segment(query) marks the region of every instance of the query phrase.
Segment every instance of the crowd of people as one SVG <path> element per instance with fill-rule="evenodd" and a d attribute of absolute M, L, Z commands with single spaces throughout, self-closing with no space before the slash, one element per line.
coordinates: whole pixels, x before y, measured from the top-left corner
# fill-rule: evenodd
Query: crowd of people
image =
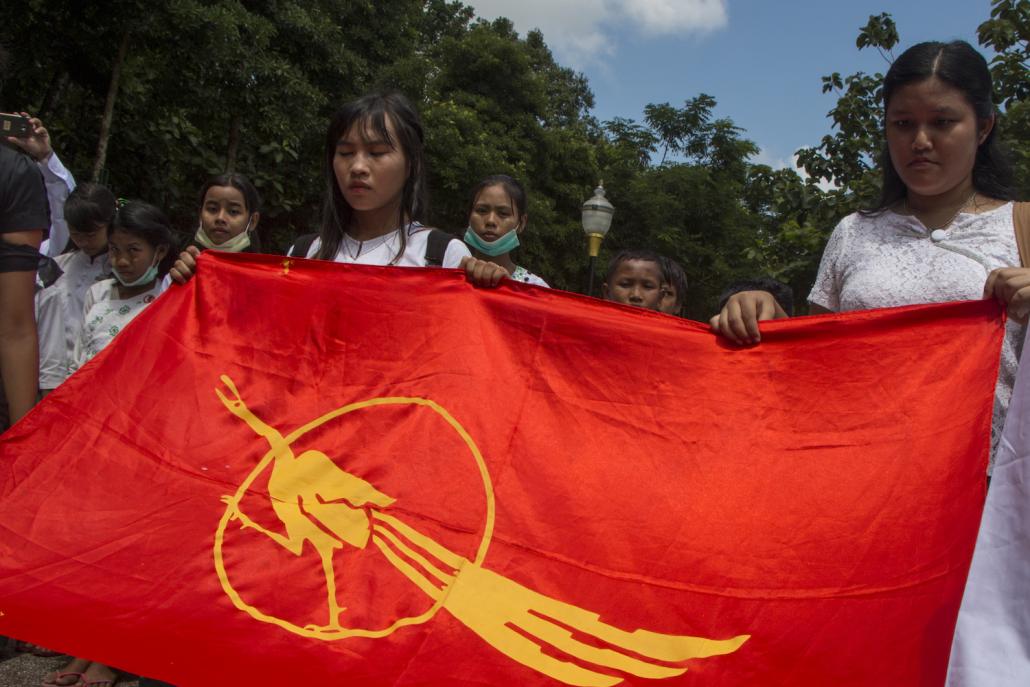
<path fill-rule="evenodd" d="M 1030 270 L 1020 266 L 1012 174 L 999 145 L 990 74 L 985 59 L 966 42 L 923 42 L 907 50 L 892 63 L 883 83 L 885 147 L 881 196 L 875 206 L 845 217 L 831 233 L 809 301 L 812 314 L 987 297 L 1004 301 L 1010 313 L 996 392 L 991 448 L 993 456 L 1011 393 L 1030 304 Z M 200 251 L 262 252 L 257 231 L 262 215 L 261 194 L 244 174 L 217 175 L 199 187 L 196 228 L 184 249 L 163 210 L 143 201 L 123 201 L 102 184 L 76 184 L 55 154 L 43 122 L 31 117 L 31 131 L 0 146 L 0 371 L 11 424 L 112 341 L 123 327 L 166 290 L 195 276 Z M 371 94 L 344 105 L 328 125 L 324 148 L 325 187 L 320 231 L 296 238 L 287 255 L 349 264 L 460 268 L 476 286 L 490 288 L 506 278 L 546 288 L 546 280 L 514 258 L 529 221 L 526 187 L 513 177 L 494 174 L 472 187 L 464 238 L 424 225 L 427 177 L 422 125 L 414 106 L 400 94 Z M 609 263 L 602 286 L 604 299 L 682 317 L 688 292 L 687 277 L 678 263 L 643 247 L 617 253 Z M 791 289 L 765 276 L 728 285 L 710 327 L 740 347 L 760 344 L 762 321 L 794 315 Z M 44 679 L 44 685 L 112 685 L 118 677 L 113 669 L 85 658 L 76 658 Z"/>

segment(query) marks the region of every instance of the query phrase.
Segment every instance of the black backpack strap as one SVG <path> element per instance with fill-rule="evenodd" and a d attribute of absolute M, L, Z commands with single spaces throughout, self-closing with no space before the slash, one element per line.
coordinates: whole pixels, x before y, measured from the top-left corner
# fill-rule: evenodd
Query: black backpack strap
<path fill-rule="evenodd" d="M 288 257 L 297 257 L 306 258 L 313 243 L 318 238 L 318 234 L 314 233 L 301 235 L 297 238 L 288 254 Z"/>
<path fill-rule="evenodd" d="M 452 240 L 458 240 L 454 236 L 444 231 L 437 229 L 429 229 L 429 234 L 424 257 L 426 266 L 437 267 L 442 267 L 447 248 L 449 244 Z"/>
<path fill-rule="evenodd" d="M 56 260 L 48 256 L 41 256 L 39 262 L 37 272 L 38 280 L 45 289 L 52 285 L 63 275 L 63 271 L 58 264 Z"/>

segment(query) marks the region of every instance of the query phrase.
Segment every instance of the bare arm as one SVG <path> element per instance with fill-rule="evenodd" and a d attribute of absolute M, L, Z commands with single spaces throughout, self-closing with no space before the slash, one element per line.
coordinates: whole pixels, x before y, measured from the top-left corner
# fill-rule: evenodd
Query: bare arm
<path fill-rule="evenodd" d="M 9 406 L 10 421 L 12 425 L 26 414 L 35 403 L 38 385 L 38 342 L 34 307 L 35 271 L 26 270 L 0 273 L 0 374 Z M 42 229 L 3 233 L 3 240 L 9 243 L 38 249 L 42 238 Z"/>

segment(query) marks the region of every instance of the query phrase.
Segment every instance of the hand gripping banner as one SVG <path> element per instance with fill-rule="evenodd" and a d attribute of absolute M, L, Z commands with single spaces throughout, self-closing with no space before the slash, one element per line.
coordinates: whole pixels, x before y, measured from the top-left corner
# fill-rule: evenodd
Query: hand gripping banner
<path fill-rule="evenodd" d="M 259 256 L 205 254 L 191 283 L 168 290 L 106 349 L 0 440 L 0 632 L 186 686 L 218 684 L 491 685 L 940 685 L 983 501 L 988 439 L 1003 320 L 994 302 L 948 304 L 768 323 L 760 347 L 736 350 L 696 323 L 511 282 L 495 290 L 474 289 L 455 271 L 360 267 Z"/>

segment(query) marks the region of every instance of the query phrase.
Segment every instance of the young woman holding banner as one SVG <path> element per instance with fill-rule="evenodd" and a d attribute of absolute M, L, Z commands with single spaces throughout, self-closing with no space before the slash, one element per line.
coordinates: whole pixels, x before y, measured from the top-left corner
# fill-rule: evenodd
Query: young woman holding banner
<path fill-rule="evenodd" d="M 289 254 L 338 262 L 368 265 L 431 266 L 463 268 L 471 281 L 478 286 L 493 286 L 509 273 L 498 265 L 472 257 L 462 241 L 421 225 L 427 202 L 423 131 L 419 117 L 407 99 L 398 94 L 373 94 L 345 104 L 335 115 L 328 128 L 325 146 L 325 189 L 322 224 L 317 236 L 299 239 Z M 182 253 L 171 272 L 173 280 L 183 283 L 195 272 L 198 250 L 192 246 Z"/>
<path fill-rule="evenodd" d="M 990 297 L 1006 302 L 1013 318 L 1024 318 L 1030 308 L 1030 269 L 1021 268 L 1014 229 L 1012 173 L 999 148 L 990 72 L 984 58 L 966 42 L 927 42 L 910 47 L 892 65 L 883 81 L 884 121 L 887 144 L 882 163 L 883 187 L 876 207 L 847 216 L 836 226 L 824 251 L 815 285 L 809 296 L 812 314 Z M 747 291 L 734 295 L 711 321 L 713 330 L 740 345 L 760 342 L 759 321 L 787 316 L 768 291 Z M 1010 319 L 1003 350 L 995 403 L 992 443 L 992 457 L 1012 390 L 1022 326 Z"/>

